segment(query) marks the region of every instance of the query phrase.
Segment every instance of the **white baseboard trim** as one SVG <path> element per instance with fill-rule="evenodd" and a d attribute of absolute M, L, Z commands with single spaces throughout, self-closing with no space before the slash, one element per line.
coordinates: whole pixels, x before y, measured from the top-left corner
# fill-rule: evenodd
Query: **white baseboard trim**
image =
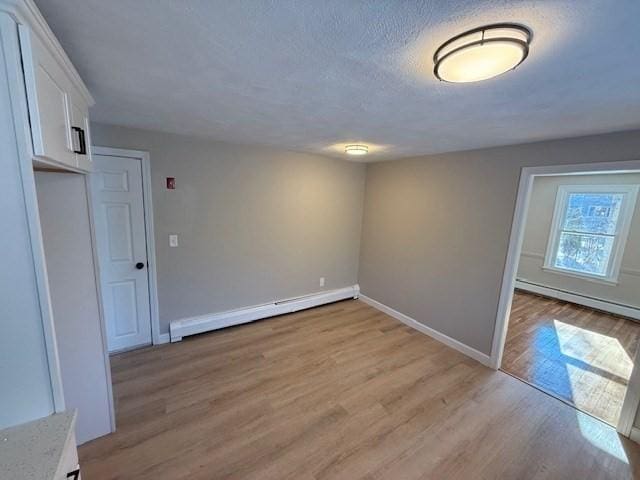
<path fill-rule="evenodd" d="M 516 280 L 515 287 L 518 289 L 535 293 L 545 296 L 562 300 L 589 307 L 599 310 L 623 316 L 637 320 L 640 320 L 640 309 L 636 309 L 631 307 L 617 304 L 589 297 L 528 282 L 521 280 Z"/>
<path fill-rule="evenodd" d="M 155 344 L 158 345 L 165 344 L 170 342 L 170 334 L 168 333 L 162 333 L 159 335 L 158 342 Z"/>
<path fill-rule="evenodd" d="M 398 320 L 408 326 L 415 329 L 420 332 L 427 335 L 440 342 L 476 360 L 486 366 L 490 366 L 490 356 L 483 353 L 438 331 L 427 326 L 404 314 L 395 310 L 388 306 L 366 296 L 361 294 L 359 297 L 363 302 L 381 311 Z"/>
<path fill-rule="evenodd" d="M 186 336 L 250 322 L 257 320 L 310 308 L 350 298 L 359 298 L 359 285 L 354 285 L 349 287 L 306 295 L 301 297 L 276 301 L 268 304 L 257 305 L 229 311 L 181 319 L 170 322 L 170 342 L 177 342 Z"/>
<path fill-rule="evenodd" d="M 629 437 L 631 440 L 637 443 L 640 443 L 640 428 L 636 427 L 632 427 Z"/>

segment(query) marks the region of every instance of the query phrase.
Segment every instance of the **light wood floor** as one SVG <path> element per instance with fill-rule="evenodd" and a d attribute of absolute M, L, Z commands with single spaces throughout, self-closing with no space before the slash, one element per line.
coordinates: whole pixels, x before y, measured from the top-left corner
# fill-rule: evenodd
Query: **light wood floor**
<path fill-rule="evenodd" d="M 640 324 L 630 320 L 567 302 L 542 297 L 516 290 L 509 324 L 503 360 L 502 369 L 613 425 L 617 425 L 640 336 Z"/>
<path fill-rule="evenodd" d="M 126 353 L 113 358 L 112 366 L 117 408 L 118 432 L 80 447 L 83 480 L 130 479 L 212 479 L 309 480 L 332 479 L 545 479 L 630 478 L 640 473 L 640 446 L 619 437 L 611 427 L 582 413 L 504 373 L 491 370 L 356 300 L 344 302 L 191 338 L 180 343 Z"/>

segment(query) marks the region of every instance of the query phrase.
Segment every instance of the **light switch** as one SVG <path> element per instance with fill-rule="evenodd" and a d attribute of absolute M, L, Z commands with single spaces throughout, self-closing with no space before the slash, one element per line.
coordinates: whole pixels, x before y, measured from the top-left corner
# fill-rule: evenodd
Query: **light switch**
<path fill-rule="evenodd" d="M 169 237 L 169 246 L 172 247 L 178 247 L 178 235 L 176 234 L 170 234 Z"/>

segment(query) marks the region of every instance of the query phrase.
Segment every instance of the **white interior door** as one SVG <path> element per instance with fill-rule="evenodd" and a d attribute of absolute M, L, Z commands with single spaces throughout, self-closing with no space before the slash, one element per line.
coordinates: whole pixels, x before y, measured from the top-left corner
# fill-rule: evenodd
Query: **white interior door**
<path fill-rule="evenodd" d="M 94 172 L 91 176 L 96 233 L 108 344 L 110 352 L 151 344 L 151 332 L 149 286 L 142 181 L 142 165 L 140 159 L 126 157 L 98 155 L 93 154 Z"/>

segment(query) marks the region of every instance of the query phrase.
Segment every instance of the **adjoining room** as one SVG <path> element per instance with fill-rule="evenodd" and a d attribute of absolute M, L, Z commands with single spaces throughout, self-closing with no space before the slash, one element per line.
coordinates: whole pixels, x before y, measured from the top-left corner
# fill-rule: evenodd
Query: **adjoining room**
<path fill-rule="evenodd" d="M 619 420 L 640 338 L 640 298 L 637 294 L 640 290 L 640 214 L 637 207 L 637 194 L 640 183 L 640 173 L 592 174 L 535 177 L 532 189 L 517 276 L 516 287 L 502 365 L 502 370 L 524 380 L 534 386 L 616 427 Z"/>

